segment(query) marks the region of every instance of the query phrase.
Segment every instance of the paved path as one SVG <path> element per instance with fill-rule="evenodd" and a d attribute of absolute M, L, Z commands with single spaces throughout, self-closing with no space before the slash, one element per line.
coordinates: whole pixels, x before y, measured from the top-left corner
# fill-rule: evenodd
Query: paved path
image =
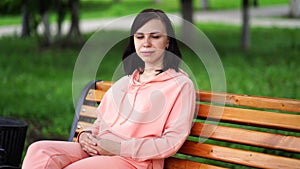
<path fill-rule="evenodd" d="M 251 26 L 274 27 L 300 28 L 300 18 L 296 19 L 287 18 L 289 11 L 288 5 L 281 5 L 279 6 L 251 8 L 250 12 L 251 20 L 250 18 Z M 241 16 L 241 10 L 224 10 L 220 11 L 205 11 L 195 12 L 194 17 L 195 21 L 205 23 L 219 23 L 237 25 L 241 25 L 242 21 Z M 119 18 L 93 19 L 95 20 L 82 20 L 80 24 L 81 30 L 83 32 L 92 32 L 98 29 L 124 29 L 128 30 L 130 27 L 134 16 L 127 16 L 121 19 Z M 21 31 L 20 25 L 12 25 L 10 26 L 0 26 L 0 36 L 11 35 L 19 35 Z M 175 25 L 181 22 L 175 18 L 180 17 L 180 14 L 172 14 L 172 16 L 176 16 L 171 18 Z M 63 23 L 63 32 L 67 32 L 69 27 L 69 23 Z M 52 29 L 55 31 L 56 27 L 55 25 L 52 25 Z M 40 26 L 40 32 L 42 29 Z"/>
<path fill-rule="evenodd" d="M 250 18 L 251 26 L 272 27 L 281 27 L 296 28 L 300 28 L 300 18 L 295 19 L 286 17 L 289 15 L 289 9 L 288 5 L 283 5 L 285 6 L 280 5 L 282 6 L 261 7 L 255 8 L 251 8 L 250 11 L 251 20 Z M 216 12 L 211 11 L 205 12 L 206 11 L 196 13 L 195 18 L 196 21 L 203 22 L 223 23 L 226 24 L 241 25 L 242 21 L 241 10 L 226 10 L 224 11 L 214 11 Z"/>

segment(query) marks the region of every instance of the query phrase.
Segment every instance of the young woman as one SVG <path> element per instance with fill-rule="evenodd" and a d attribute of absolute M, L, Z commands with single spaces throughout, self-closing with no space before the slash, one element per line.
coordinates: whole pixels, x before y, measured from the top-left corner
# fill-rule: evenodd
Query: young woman
<path fill-rule="evenodd" d="M 189 78 L 179 67 L 181 56 L 170 20 L 162 10 L 146 9 L 137 15 L 132 25 L 129 43 L 123 54 L 123 62 L 125 71 L 127 75 L 118 80 L 107 92 L 97 110 L 98 116 L 92 129 L 83 131 L 79 134 L 77 143 L 57 141 L 40 141 L 33 144 L 29 147 L 23 163 L 23 169 L 84 169 L 82 168 L 91 169 L 113 169 L 117 168 L 126 169 L 147 169 L 151 168 L 158 169 L 163 169 L 164 158 L 174 155 L 186 139 L 189 134 L 195 111 L 195 90 L 192 82 Z"/>

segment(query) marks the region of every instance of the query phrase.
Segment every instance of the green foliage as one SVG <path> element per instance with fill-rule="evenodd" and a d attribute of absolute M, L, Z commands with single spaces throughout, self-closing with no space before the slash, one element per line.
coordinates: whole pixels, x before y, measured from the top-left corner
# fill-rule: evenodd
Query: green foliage
<path fill-rule="evenodd" d="M 1 0 L 0 3 L 0 8 L 1 14 L 20 14 L 21 10 L 21 8 L 22 0 Z"/>

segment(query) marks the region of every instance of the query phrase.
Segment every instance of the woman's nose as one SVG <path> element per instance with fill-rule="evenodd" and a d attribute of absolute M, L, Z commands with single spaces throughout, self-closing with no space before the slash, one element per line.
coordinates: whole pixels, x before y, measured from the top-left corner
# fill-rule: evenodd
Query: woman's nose
<path fill-rule="evenodd" d="M 144 47 L 148 47 L 151 46 L 151 41 L 149 37 L 145 37 L 144 40 L 143 45 Z"/>

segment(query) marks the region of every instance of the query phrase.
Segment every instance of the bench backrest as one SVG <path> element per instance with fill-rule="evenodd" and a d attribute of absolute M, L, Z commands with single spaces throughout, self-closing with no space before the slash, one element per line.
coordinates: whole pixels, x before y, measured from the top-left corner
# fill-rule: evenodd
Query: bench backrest
<path fill-rule="evenodd" d="M 167 159 L 165 163 L 165 168 L 176 169 L 178 168 L 197 169 L 201 167 L 206 168 L 232 168 L 236 167 L 275 168 L 300 168 L 300 100 L 277 98 L 251 96 L 223 93 L 214 93 L 203 91 L 197 91 L 198 97 L 197 105 L 199 106 L 198 116 L 194 124 L 189 137 L 176 155 Z M 69 140 L 72 141 L 76 137 L 78 132 L 84 128 L 90 127 L 97 116 L 95 110 L 101 101 L 102 97 L 112 84 L 111 82 L 95 81 L 86 85 L 79 100 L 76 111 Z"/>

